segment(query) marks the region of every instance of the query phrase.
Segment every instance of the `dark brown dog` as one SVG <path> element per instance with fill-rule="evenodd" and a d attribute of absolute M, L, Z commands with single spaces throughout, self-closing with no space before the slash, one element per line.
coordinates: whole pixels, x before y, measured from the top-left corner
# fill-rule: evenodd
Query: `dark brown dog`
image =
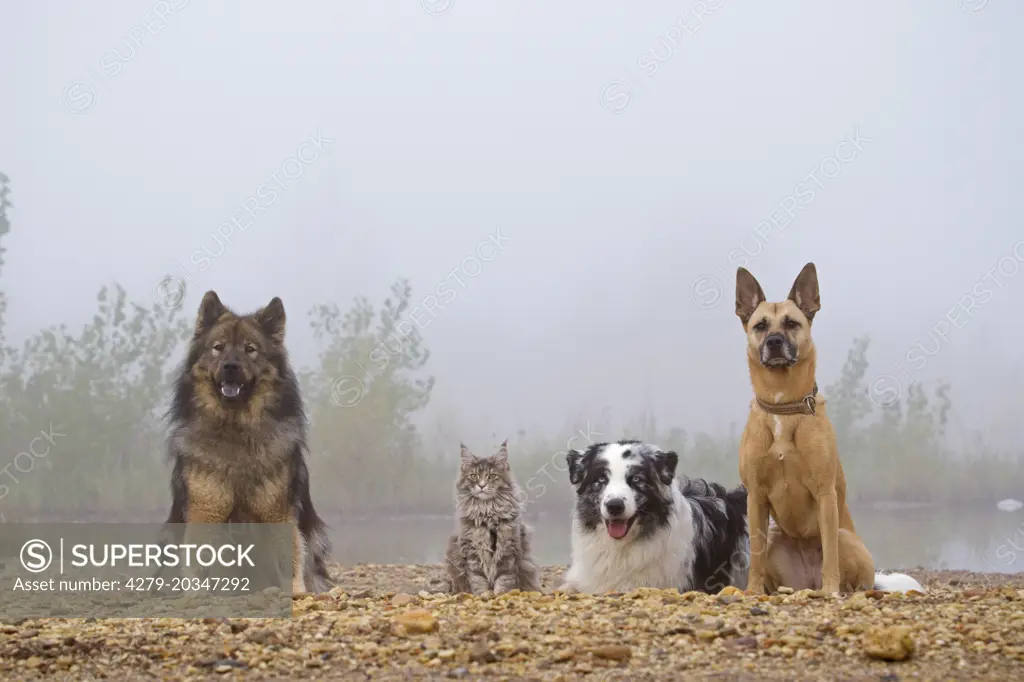
<path fill-rule="evenodd" d="M 170 415 L 169 455 L 173 463 L 172 504 L 167 523 L 290 523 L 293 528 L 293 593 L 322 592 L 331 586 L 326 564 L 331 550 L 325 526 L 314 510 L 310 495 L 306 453 L 306 421 L 297 380 L 290 366 L 284 344 L 285 313 L 282 301 L 276 297 L 252 315 L 236 315 L 223 305 L 214 291 L 207 291 L 202 300 L 187 356 L 176 383 Z"/>

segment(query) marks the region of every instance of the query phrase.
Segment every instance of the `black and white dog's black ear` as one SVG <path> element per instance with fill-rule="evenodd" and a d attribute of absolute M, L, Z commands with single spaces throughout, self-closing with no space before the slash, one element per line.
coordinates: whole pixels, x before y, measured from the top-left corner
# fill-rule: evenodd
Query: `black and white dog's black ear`
<path fill-rule="evenodd" d="M 566 459 L 568 467 L 569 478 L 572 485 L 577 486 L 581 483 L 584 477 L 583 458 L 583 452 L 571 449 L 567 452 Z"/>
<path fill-rule="evenodd" d="M 667 486 L 671 484 L 675 476 L 675 473 L 678 462 L 678 455 L 673 451 L 664 452 L 660 450 L 654 457 L 655 469 L 660 482 Z"/>

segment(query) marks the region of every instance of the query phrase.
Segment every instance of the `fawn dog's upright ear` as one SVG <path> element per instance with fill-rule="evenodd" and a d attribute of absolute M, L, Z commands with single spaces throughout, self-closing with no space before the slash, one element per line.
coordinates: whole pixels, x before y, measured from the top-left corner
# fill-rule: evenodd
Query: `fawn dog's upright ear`
<path fill-rule="evenodd" d="M 793 301 L 800 310 L 807 318 L 808 322 L 812 321 L 815 314 L 820 308 L 820 298 L 818 281 L 815 264 L 809 261 L 803 268 L 797 277 L 788 296 L 789 300 Z"/>
<path fill-rule="evenodd" d="M 760 304 L 766 300 L 763 290 L 752 274 L 743 267 L 739 267 L 737 271 L 736 286 L 736 313 L 745 328 L 752 314 Z"/>

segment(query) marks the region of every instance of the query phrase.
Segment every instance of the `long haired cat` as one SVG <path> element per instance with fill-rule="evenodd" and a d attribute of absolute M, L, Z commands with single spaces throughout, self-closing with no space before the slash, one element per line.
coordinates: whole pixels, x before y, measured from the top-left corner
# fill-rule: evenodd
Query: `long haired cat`
<path fill-rule="evenodd" d="M 520 492 L 508 464 L 507 439 L 495 455 L 487 458 L 475 457 L 464 444 L 460 444 L 460 466 L 455 485 L 455 495 L 457 532 L 449 538 L 446 554 L 446 566 L 451 591 L 478 594 L 488 591 L 498 594 L 515 589 L 540 592 L 539 568 L 531 557 L 530 529 L 521 519 Z"/>

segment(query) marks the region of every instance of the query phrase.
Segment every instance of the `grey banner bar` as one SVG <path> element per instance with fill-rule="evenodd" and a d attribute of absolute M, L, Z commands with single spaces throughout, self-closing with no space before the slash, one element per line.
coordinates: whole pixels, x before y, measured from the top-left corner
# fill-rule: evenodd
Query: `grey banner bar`
<path fill-rule="evenodd" d="M 205 618 L 209 617 L 282 618 L 291 616 L 293 530 L 290 524 L 202 524 L 0 523 L 0 620 L 51 617 L 74 618 Z"/>

